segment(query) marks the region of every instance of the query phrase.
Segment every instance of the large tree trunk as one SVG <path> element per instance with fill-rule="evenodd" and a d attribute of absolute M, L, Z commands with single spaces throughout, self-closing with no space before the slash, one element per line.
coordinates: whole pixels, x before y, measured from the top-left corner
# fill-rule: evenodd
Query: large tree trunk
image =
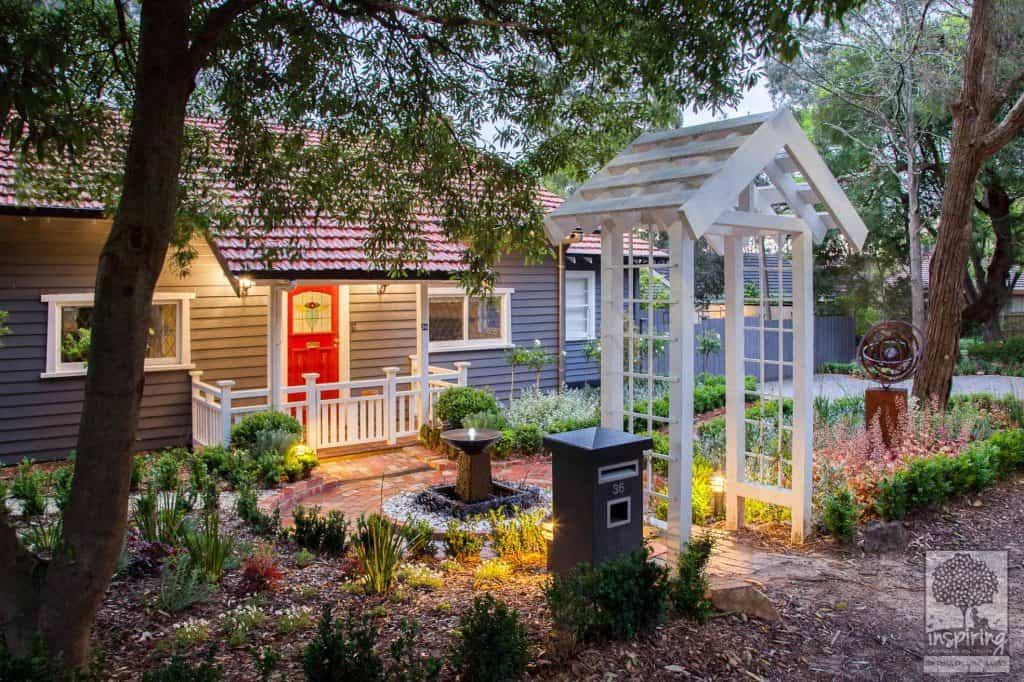
<path fill-rule="evenodd" d="M 187 55 L 190 1 L 166 0 L 142 4 L 135 104 L 132 116 L 121 200 L 98 264 L 90 356 L 77 447 L 73 489 L 64 518 L 64 543 L 50 562 L 40 562 L 19 547 L 13 531 L 5 522 L 0 530 L 0 616 L 9 647 L 17 654 L 27 654 L 33 635 L 41 633 L 51 654 L 70 666 L 81 665 L 88 657 L 90 628 L 112 574 L 126 531 L 131 464 L 144 377 L 143 366 L 151 299 L 171 237 L 176 205 L 178 173 L 183 144 L 185 108 L 193 83 Z"/>
<path fill-rule="evenodd" d="M 954 368 L 958 355 L 958 345 L 964 299 L 963 286 L 971 239 L 975 181 L 986 156 L 982 141 L 992 120 L 992 111 L 985 105 L 983 91 L 988 83 L 982 83 L 982 76 L 992 45 L 989 31 L 992 8 L 988 0 L 978 0 L 972 14 L 961 91 L 952 106 L 953 130 L 950 158 L 943 195 L 940 229 L 930 267 L 930 308 L 926 330 L 926 347 L 923 362 L 913 386 L 914 395 L 923 402 L 945 404 L 950 393 Z M 990 72 L 985 78 L 994 78 Z"/>
<path fill-rule="evenodd" d="M 995 244 L 989 265 L 984 271 L 984 279 L 974 286 L 975 292 L 962 312 L 963 324 L 965 328 L 972 323 L 982 325 L 984 337 L 988 340 L 1001 338 L 999 315 L 1003 307 L 1009 299 L 1012 289 L 1010 273 L 1013 264 L 1014 244 L 1010 209 L 1013 201 L 997 177 L 991 177 L 985 183 L 985 194 L 982 207 L 989 217 L 995 237 Z"/>

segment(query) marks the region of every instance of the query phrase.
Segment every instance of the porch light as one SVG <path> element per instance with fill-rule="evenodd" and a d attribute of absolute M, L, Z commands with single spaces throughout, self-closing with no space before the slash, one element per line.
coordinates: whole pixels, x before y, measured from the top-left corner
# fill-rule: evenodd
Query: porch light
<path fill-rule="evenodd" d="M 250 290 L 254 285 L 253 279 L 243 276 L 238 279 L 238 285 L 239 293 L 240 297 L 245 298 L 248 294 Z"/>

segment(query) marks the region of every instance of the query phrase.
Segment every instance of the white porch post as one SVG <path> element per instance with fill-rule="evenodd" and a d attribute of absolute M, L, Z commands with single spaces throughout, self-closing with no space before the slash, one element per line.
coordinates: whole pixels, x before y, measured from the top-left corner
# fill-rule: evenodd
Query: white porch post
<path fill-rule="evenodd" d="M 319 391 L 317 385 L 318 373 L 304 373 L 302 376 L 305 381 L 305 388 L 307 408 L 306 417 L 306 445 L 314 449 L 318 448 L 319 444 L 320 408 L 319 407 Z"/>
<path fill-rule="evenodd" d="M 624 316 L 623 247 L 624 229 L 617 223 L 603 228 L 601 234 L 601 252 L 602 256 L 601 279 L 602 314 L 601 323 L 601 423 L 605 428 L 623 429 L 623 334 Z"/>
<path fill-rule="evenodd" d="M 396 402 L 396 384 L 395 379 L 400 369 L 399 367 L 390 366 L 382 368 L 385 374 L 384 395 L 384 403 L 385 435 L 388 444 L 396 444 L 397 440 L 396 432 L 397 428 L 396 421 L 398 413 Z"/>
<path fill-rule="evenodd" d="M 458 386 L 468 386 L 468 370 L 471 365 L 471 363 L 467 361 L 459 361 L 452 363 L 458 372 Z"/>
<path fill-rule="evenodd" d="M 728 530 L 736 530 L 743 525 L 745 517 L 744 499 L 737 494 L 737 483 L 743 480 L 744 468 L 746 428 L 745 423 L 745 340 L 743 262 L 742 238 L 738 236 L 729 236 L 724 238 L 724 270 L 726 307 L 725 326 L 726 392 L 726 481 L 725 496 L 726 526 Z"/>
<path fill-rule="evenodd" d="M 813 304 L 813 249 L 812 234 L 805 232 L 792 236 L 793 266 L 793 317 L 792 322 L 793 336 L 793 393 L 792 492 L 793 496 L 792 513 L 792 541 L 801 544 L 809 533 L 812 525 L 813 444 L 813 422 L 814 319 Z"/>
<path fill-rule="evenodd" d="M 672 299 L 669 305 L 670 333 L 670 380 L 669 384 L 670 426 L 669 496 L 667 526 L 669 543 L 679 542 L 674 548 L 681 549 L 690 539 L 692 527 L 693 413 L 694 363 L 694 333 L 695 315 L 693 289 L 694 241 L 685 235 L 681 225 L 675 224 L 668 229 L 668 242 L 671 267 L 670 274 L 670 290 Z"/>
<path fill-rule="evenodd" d="M 429 324 L 429 282 L 420 282 L 417 289 L 417 367 L 419 378 L 418 382 L 420 394 L 418 404 L 419 426 L 427 423 L 430 417 Z"/>
<path fill-rule="evenodd" d="M 233 380 L 220 380 L 216 382 L 221 391 L 220 408 L 220 417 L 221 445 L 227 449 L 230 445 L 230 436 L 232 425 L 232 401 L 231 388 L 237 383 Z"/>
<path fill-rule="evenodd" d="M 287 327 L 286 310 L 287 291 L 285 287 L 280 285 L 271 285 L 269 295 L 269 331 L 268 348 L 269 402 L 271 409 L 281 411 L 284 400 L 283 392 L 284 374 L 283 359 L 284 339 Z"/>

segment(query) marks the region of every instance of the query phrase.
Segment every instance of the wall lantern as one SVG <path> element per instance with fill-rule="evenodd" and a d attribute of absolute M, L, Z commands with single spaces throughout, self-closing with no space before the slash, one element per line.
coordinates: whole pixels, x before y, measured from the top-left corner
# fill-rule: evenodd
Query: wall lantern
<path fill-rule="evenodd" d="M 238 279 L 238 288 L 240 297 L 244 298 L 248 296 L 249 292 L 254 285 L 253 279 L 243 276 Z"/>

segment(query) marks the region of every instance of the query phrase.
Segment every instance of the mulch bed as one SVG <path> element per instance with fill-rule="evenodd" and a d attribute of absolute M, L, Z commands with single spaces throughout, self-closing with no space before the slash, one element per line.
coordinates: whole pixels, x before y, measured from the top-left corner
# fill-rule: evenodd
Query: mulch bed
<path fill-rule="evenodd" d="M 358 594 L 345 586 L 358 575 L 350 561 L 322 557 L 303 569 L 294 562 L 295 546 L 279 541 L 275 547 L 284 576 L 278 589 L 261 597 L 262 608 L 270 614 L 295 605 L 311 608 L 314 622 L 323 604 L 334 604 L 336 617 L 349 611 L 371 615 L 381 632 L 381 650 L 398 634 L 403 618 L 419 623 L 422 654 L 441 656 L 450 648 L 460 614 L 484 588 L 518 609 L 534 644 L 529 680 L 833 680 L 920 679 L 923 626 L 923 553 L 926 549 L 1009 548 L 1011 572 L 1011 613 L 1024 599 L 1020 580 L 1024 556 L 1019 530 L 1024 524 L 1024 479 L 1007 482 L 938 510 L 918 514 L 906 521 L 911 541 L 905 551 L 879 558 L 820 539 L 796 549 L 784 542 L 783 530 L 767 526 L 743 532 L 739 538 L 783 554 L 811 554 L 833 567 L 820 574 L 770 582 L 762 587 L 782 613 L 781 621 L 768 623 L 733 614 L 715 614 L 706 625 L 672 619 L 638 641 L 593 645 L 566 659 L 557 657 L 549 644 L 550 618 L 541 592 L 548 575 L 540 568 L 520 568 L 508 583 L 474 587 L 473 565 L 447 576 L 439 590 L 401 588 L 388 597 Z M 138 679 L 143 671 L 167 661 L 175 652 L 194 661 L 210 650 L 230 681 L 258 678 L 251 652 L 258 646 L 272 646 L 283 655 L 277 669 L 289 679 L 302 679 L 301 654 L 314 629 L 284 635 L 276 632 L 272 614 L 241 646 L 231 647 L 217 631 L 208 643 L 176 651 L 171 641 L 172 625 L 190 618 L 207 618 L 215 632 L 219 616 L 246 601 L 234 593 L 241 571 L 228 571 L 219 590 L 209 601 L 177 614 L 162 613 L 154 605 L 160 578 L 115 579 L 103 602 L 94 631 L 94 643 L 105 652 L 107 676 L 117 680 Z M 226 510 L 223 524 L 251 543 L 259 542 Z M 1021 646 L 1011 646 L 1014 670 L 1019 669 Z M 453 672 L 446 668 L 441 678 L 453 680 Z"/>

